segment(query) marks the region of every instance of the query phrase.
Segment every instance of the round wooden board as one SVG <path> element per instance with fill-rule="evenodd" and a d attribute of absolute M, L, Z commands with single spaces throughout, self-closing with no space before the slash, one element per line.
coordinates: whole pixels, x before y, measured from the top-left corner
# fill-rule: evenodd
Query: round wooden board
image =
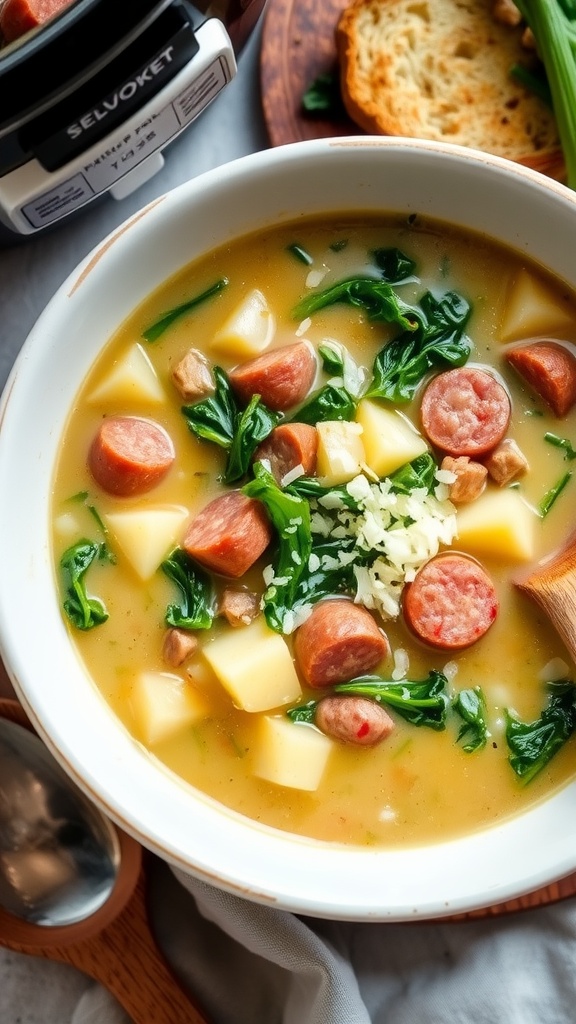
<path fill-rule="evenodd" d="M 263 111 L 271 144 L 275 146 L 303 140 L 364 134 L 362 130 L 344 115 L 338 120 L 328 120 L 306 114 L 301 105 L 301 96 L 318 75 L 336 71 L 336 55 L 334 31 L 339 15 L 346 5 L 347 0 L 268 0 L 263 27 L 260 69 Z"/>

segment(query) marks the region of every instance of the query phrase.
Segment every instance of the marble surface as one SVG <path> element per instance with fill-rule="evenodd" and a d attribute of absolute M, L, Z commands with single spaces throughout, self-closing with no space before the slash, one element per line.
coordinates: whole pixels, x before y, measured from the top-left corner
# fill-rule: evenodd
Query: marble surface
<path fill-rule="evenodd" d="M 268 142 L 261 108 L 258 61 L 260 34 L 257 30 L 240 57 L 238 75 L 203 114 L 165 152 L 165 165 L 161 172 L 130 196 L 119 202 L 107 197 L 87 207 L 83 212 L 50 231 L 22 241 L 0 243 L 0 390 L 4 386 L 14 361 L 29 331 L 50 297 L 79 261 L 113 229 L 147 202 L 193 176 L 234 159 L 266 147 Z M 0 1024 L 68 1024 L 80 997 L 89 982 L 72 968 L 0 950 Z M 0 665 L 0 696 L 11 695 L 11 686 Z"/>

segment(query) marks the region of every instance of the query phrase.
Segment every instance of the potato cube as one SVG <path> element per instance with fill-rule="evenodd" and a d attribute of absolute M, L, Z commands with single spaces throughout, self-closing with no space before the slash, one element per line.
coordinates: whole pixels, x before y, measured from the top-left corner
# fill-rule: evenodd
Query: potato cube
<path fill-rule="evenodd" d="M 269 628 L 262 614 L 244 629 L 226 631 L 205 645 L 203 652 L 206 659 L 237 707 L 249 712 L 258 712 L 273 709 L 297 700 L 301 694 L 301 688 L 288 647 L 282 636 Z"/>
<path fill-rule="evenodd" d="M 333 742 L 313 727 L 303 724 L 292 723 L 288 718 L 266 716 L 259 722 L 255 755 L 254 775 L 278 785 L 306 791 L 315 791 L 320 782 L 333 746 Z"/>
<path fill-rule="evenodd" d="M 190 514 L 184 506 L 162 506 L 149 508 L 115 512 L 104 515 L 103 520 L 112 533 L 120 548 L 138 575 L 143 580 L 150 579 L 166 555 L 176 546 L 181 528 Z"/>
<path fill-rule="evenodd" d="M 104 379 L 88 396 L 88 403 L 97 404 L 105 402 L 147 402 L 160 403 L 165 401 L 166 395 L 148 356 L 140 344 L 135 344 L 122 359 L 118 360 Z"/>
<path fill-rule="evenodd" d="M 412 424 L 404 415 L 377 402 L 369 399 L 363 399 L 358 406 L 356 419 L 363 429 L 363 440 L 367 465 L 379 477 L 387 476 L 403 465 L 411 461 L 428 450 L 428 445 Z"/>
<path fill-rule="evenodd" d="M 358 423 L 342 421 L 324 421 L 317 424 L 318 441 L 317 458 L 317 472 L 323 483 L 328 486 L 336 485 L 350 481 L 361 472 L 362 465 L 365 461 L 365 454 L 362 436 L 362 427 Z"/>
<path fill-rule="evenodd" d="M 568 309 L 561 305 L 557 296 L 548 289 L 544 283 L 523 268 L 518 274 L 513 282 L 506 300 L 500 334 L 501 341 L 508 342 L 521 339 L 575 327 L 574 320 Z"/>
<path fill-rule="evenodd" d="M 495 558 L 499 560 L 520 562 L 531 561 L 535 556 L 535 525 L 538 518 L 523 500 L 517 490 L 512 489 L 500 490 L 489 488 L 473 503 L 459 508 L 457 514 L 457 546 L 472 554 Z"/>
<path fill-rule="evenodd" d="M 273 339 L 276 328 L 275 318 L 262 292 L 253 288 L 213 337 L 210 343 L 211 348 L 240 359 L 259 355 L 266 349 Z"/>
<path fill-rule="evenodd" d="M 162 672 L 144 671 L 137 676 L 134 682 L 130 702 L 139 737 L 145 743 L 152 746 L 157 744 L 206 716 L 208 709 L 205 699 L 194 688 L 190 682 L 183 680 L 180 676 Z"/>

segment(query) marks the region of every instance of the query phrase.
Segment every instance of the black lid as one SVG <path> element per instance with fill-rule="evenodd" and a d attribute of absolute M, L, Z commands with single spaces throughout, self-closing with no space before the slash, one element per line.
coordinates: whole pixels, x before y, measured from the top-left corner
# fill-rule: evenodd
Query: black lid
<path fill-rule="evenodd" d="M 0 93 L 2 100 L 0 115 L 0 132 L 25 121 L 30 116 L 36 116 L 65 95 L 72 93 L 142 33 L 173 0 L 76 0 L 57 17 L 0 51 Z"/>

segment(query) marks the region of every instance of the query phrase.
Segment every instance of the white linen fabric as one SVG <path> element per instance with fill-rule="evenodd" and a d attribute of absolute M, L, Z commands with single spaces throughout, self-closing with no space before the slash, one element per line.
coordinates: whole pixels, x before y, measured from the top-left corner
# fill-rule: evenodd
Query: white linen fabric
<path fill-rule="evenodd" d="M 576 1019 L 576 901 L 569 900 L 550 907 L 479 921 L 390 924 L 361 924 L 303 918 L 230 895 L 159 864 L 153 876 L 152 910 L 158 937 L 176 973 L 205 1007 L 214 1024 L 572 1024 Z M 69 1024 L 128 1024 L 128 1018 L 108 994 L 95 984 L 83 990 Z M 17 1024 L 2 1017 L 0 997 L 1 1024 Z"/>

